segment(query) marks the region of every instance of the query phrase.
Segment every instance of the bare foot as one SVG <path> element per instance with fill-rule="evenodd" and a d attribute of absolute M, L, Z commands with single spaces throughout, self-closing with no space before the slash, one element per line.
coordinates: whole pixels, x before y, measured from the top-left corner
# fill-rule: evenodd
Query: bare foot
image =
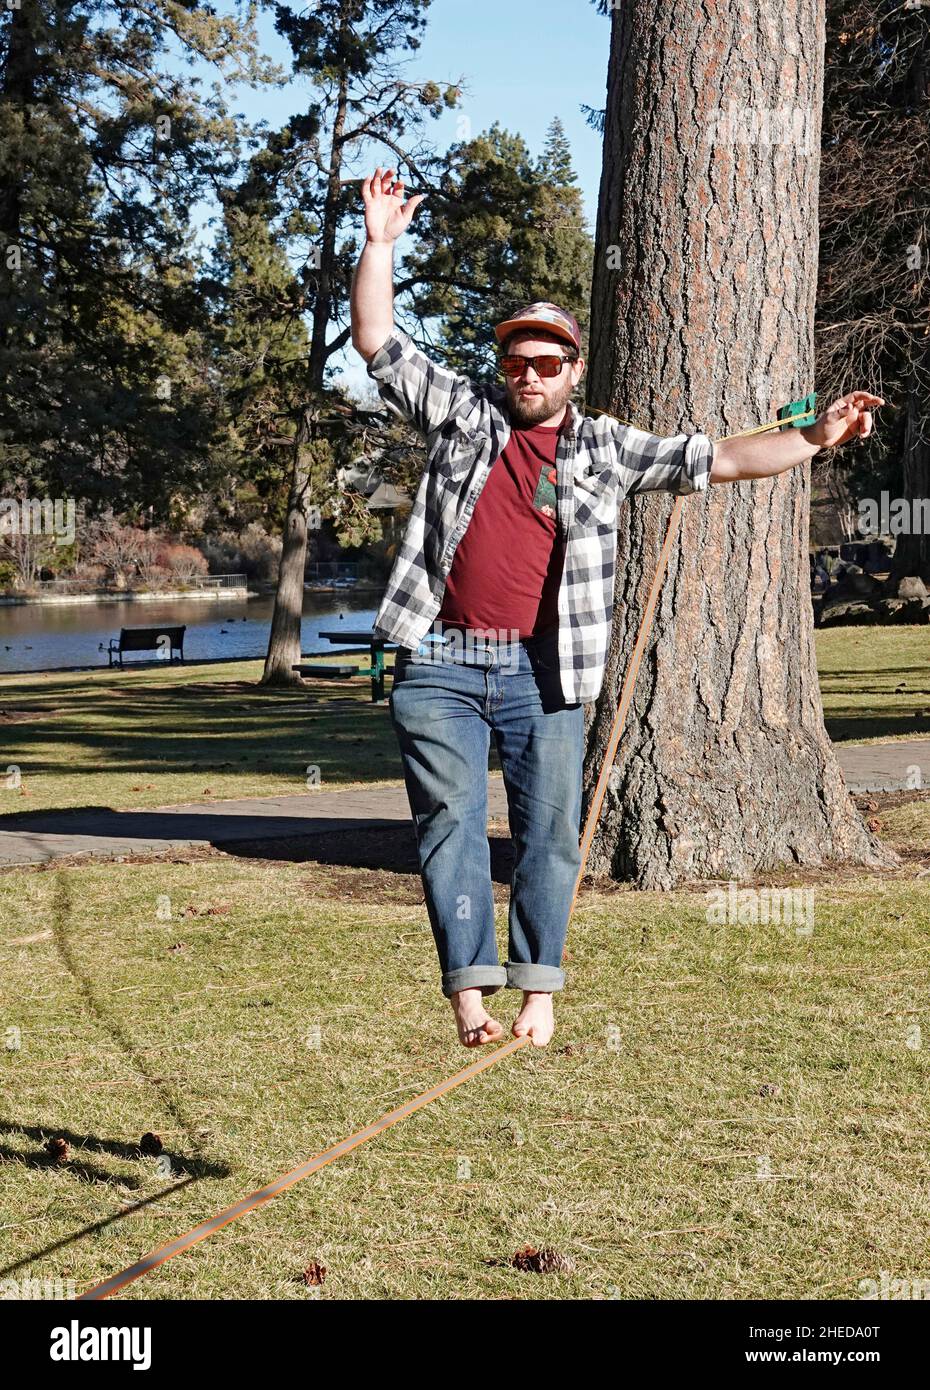
<path fill-rule="evenodd" d="M 482 992 L 478 987 L 466 989 L 453 993 L 450 998 L 456 1020 L 460 1042 L 467 1047 L 474 1047 L 500 1039 L 503 1031 L 501 1024 L 490 1016 L 484 1008 Z"/>
<path fill-rule="evenodd" d="M 554 1034 L 554 1018 L 551 992 L 535 992 L 523 991 L 523 1007 L 512 1025 L 512 1033 L 517 1037 L 529 1034 L 534 1046 L 542 1047 L 548 1044 Z"/>

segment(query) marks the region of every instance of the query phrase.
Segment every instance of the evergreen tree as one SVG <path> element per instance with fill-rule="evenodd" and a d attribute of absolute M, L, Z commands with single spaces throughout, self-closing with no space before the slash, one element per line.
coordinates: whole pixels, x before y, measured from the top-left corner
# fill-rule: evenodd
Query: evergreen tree
<path fill-rule="evenodd" d="M 409 305 L 415 319 L 438 321 L 436 352 L 446 365 L 479 380 L 494 380 L 498 372 L 493 326 L 523 303 L 549 299 L 572 311 L 586 334 L 594 245 L 584 226 L 581 200 L 561 122 L 551 124 L 544 153 L 534 162 L 522 138 L 502 130 L 498 123 L 472 140 L 454 145 L 441 161 L 442 196 L 426 201 L 416 224 L 419 239 L 404 260 L 395 285 L 397 297 L 410 291 Z"/>
<path fill-rule="evenodd" d="M 187 209 L 235 170 L 237 131 L 216 92 L 204 99 L 194 79 L 176 72 L 178 54 L 210 64 L 227 80 L 260 80 L 272 71 L 258 56 L 253 22 L 218 17 L 210 8 L 159 0 L 129 10 L 98 0 L 21 0 L 0 12 L 0 478 L 36 489 L 117 503 L 122 510 L 164 504 L 173 487 L 198 489 L 204 482 L 212 408 L 202 347 L 206 323 L 197 283 L 200 259 L 193 248 Z"/>

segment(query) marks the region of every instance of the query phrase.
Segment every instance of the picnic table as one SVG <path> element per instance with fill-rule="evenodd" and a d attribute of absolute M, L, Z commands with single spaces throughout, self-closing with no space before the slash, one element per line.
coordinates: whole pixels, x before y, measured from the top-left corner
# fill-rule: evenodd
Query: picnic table
<path fill-rule="evenodd" d="M 387 646 L 397 646 L 376 635 L 371 629 L 359 630 L 341 628 L 333 631 L 319 632 L 319 637 L 332 643 L 368 645 L 370 651 L 371 665 L 366 667 L 356 665 L 308 664 L 302 662 L 294 667 L 300 674 L 330 678 L 350 678 L 356 675 L 367 675 L 371 677 L 372 703 L 384 702 L 384 678 L 386 670 L 393 671 L 393 667 L 384 668 L 384 651 Z"/>

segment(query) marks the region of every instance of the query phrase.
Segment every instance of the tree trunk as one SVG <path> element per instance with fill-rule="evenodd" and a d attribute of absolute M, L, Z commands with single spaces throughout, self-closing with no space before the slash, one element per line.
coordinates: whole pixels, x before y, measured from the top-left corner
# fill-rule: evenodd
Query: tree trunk
<path fill-rule="evenodd" d="M 301 446 L 309 437 L 304 416 L 298 432 L 272 621 L 262 683 L 270 685 L 300 685 L 301 677 L 291 668 L 300 658 L 300 632 L 307 551 L 307 526 L 308 476 L 303 467 Z M 320 250 L 320 264 L 314 308 L 308 369 L 308 386 L 318 398 L 323 388 L 326 363 L 335 346 L 325 341 L 332 310 L 332 283 L 338 215 L 339 182 L 343 159 L 343 140 L 347 110 L 347 78 L 343 75 L 340 80 L 330 157 Z"/>
<path fill-rule="evenodd" d="M 914 508 L 914 503 L 930 498 L 930 403 L 927 399 L 926 383 L 930 378 L 930 351 L 924 349 L 924 368 L 919 372 L 916 362 L 912 368 L 907 398 L 902 460 L 901 496 L 909 501 L 912 525 L 908 531 L 897 536 L 894 559 L 894 574 L 896 578 L 915 575 L 924 578 L 930 577 L 930 535 L 922 529 L 920 513 Z"/>
<path fill-rule="evenodd" d="M 305 412 L 301 412 L 295 437 L 292 473 L 269 642 L 261 684 L 275 686 L 301 685 L 301 677 L 293 668 L 301 659 L 301 627 L 308 525 L 306 507 L 309 479 L 304 455 L 309 436 L 309 423 Z"/>
<path fill-rule="evenodd" d="M 809 7 L 759 0 L 750 18 L 739 0 L 713 0 L 701 10 L 696 44 L 694 5 L 627 0 L 613 18 L 592 304 L 590 404 L 663 435 L 696 429 L 718 438 L 772 418 L 778 405 L 811 390 L 818 237 L 817 212 L 824 20 L 821 0 Z M 693 877 L 744 877 L 786 864 L 819 865 L 832 859 L 879 865 L 896 861 L 862 825 L 825 732 L 816 667 L 807 552 L 810 470 L 804 465 L 776 478 L 717 487 L 685 500 L 680 532 L 589 860 L 589 869 L 662 890 Z M 673 500 L 658 493 L 620 507 L 614 628 L 601 699 L 589 715 L 585 786 L 591 796 Z"/>

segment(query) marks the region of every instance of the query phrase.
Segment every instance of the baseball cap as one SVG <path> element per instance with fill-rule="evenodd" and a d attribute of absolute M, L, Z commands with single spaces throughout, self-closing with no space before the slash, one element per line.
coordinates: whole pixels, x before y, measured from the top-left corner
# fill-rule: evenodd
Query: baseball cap
<path fill-rule="evenodd" d="M 581 349 L 581 337 L 578 323 L 571 313 L 550 302 L 535 302 L 520 309 L 495 327 L 495 335 L 499 343 L 503 343 L 510 334 L 517 330 L 540 328 L 556 334 L 565 341 L 570 343 L 580 355 Z"/>

